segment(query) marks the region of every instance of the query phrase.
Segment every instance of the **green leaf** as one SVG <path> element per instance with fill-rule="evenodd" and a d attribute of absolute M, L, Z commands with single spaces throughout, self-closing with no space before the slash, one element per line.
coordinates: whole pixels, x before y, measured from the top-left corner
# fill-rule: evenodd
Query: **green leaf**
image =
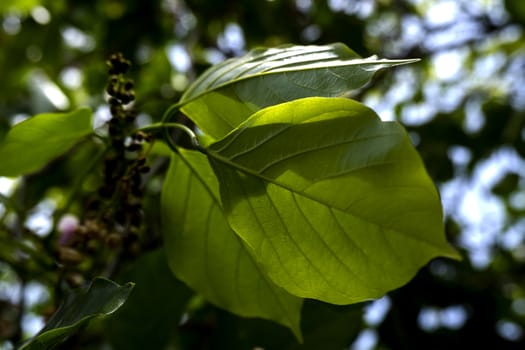
<path fill-rule="evenodd" d="M 146 254 L 138 258 L 129 269 L 125 270 L 119 277 L 119 280 L 134 281 L 136 285 L 133 292 L 121 309 L 108 319 L 106 326 L 112 345 L 114 349 L 140 350 L 145 349 L 166 349 L 174 335 L 176 327 L 180 322 L 187 303 L 192 294 L 190 290 L 181 282 L 174 277 L 167 265 L 166 257 L 163 248 Z"/>
<path fill-rule="evenodd" d="M 66 152 L 84 137 L 92 133 L 91 120 L 91 111 L 85 107 L 69 113 L 58 113 L 40 114 L 15 125 L 0 144 L 0 176 L 13 177 L 37 171 L 50 161 Z"/>
<path fill-rule="evenodd" d="M 336 306 L 323 303 L 312 300 L 308 300 L 303 307 L 302 327 L 305 333 L 304 344 L 294 344 L 285 348 L 289 350 L 306 350 L 329 349 L 347 349 L 349 344 L 351 344 L 358 334 L 364 327 L 362 318 L 363 312 L 362 305 Z"/>
<path fill-rule="evenodd" d="M 217 180 L 205 156 L 197 152 L 181 150 L 179 154 L 173 155 L 162 193 L 162 216 L 165 247 L 170 268 L 179 278 L 214 304 L 240 316 L 251 317 L 258 317 L 274 321 L 290 328 L 297 337 L 301 338 L 299 325 L 302 299 L 293 296 L 271 282 L 261 271 L 242 242 L 229 227 L 220 206 Z"/>
<path fill-rule="evenodd" d="M 255 349 L 260 348 L 264 349 L 295 350 L 347 349 L 363 328 L 363 311 L 362 304 L 356 304 L 343 306 L 328 304 L 306 299 L 303 306 L 301 325 L 304 335 L 304 342 L 300 344 L 287 333 L 282 330 L 277 324 L 259 319 L 238 319 L 227 313 L 218 313 L 216 336 L 210 341 L 214 348 L 221 349 L 236 350 Z"/>
<path fill-rule="evenodd" d="M 91 320 L 96 317 L 103 317 L 111 314 L 121 307 L 128 297 L 134 285 L 132 282 L 121 286 L 109 280 L 101 278 L 96 278 L 89 288 L 77 290 L 66 296 L 65 300 L 55 313 L 41 332 L 22 346 L 19 350 L 38 350 L 51 349 L 65 340 L 72 334 Z"/>
<path fill-rule="evenodd" d="M 37 6 L 41 4 L 41 0 L 2 0 L 0 3 L 0 14 L 12 12 L 18 13 L 21 12 L 23 13 L 28 12 Z"/>
<path fill-rule="evenodd" d="M 304 97 L 315 96 L 338 96 L 361 87 L 366 84 L 376 71 L 383 68 L 413 62 L 417 60 L 390 60 L 373 57 L 363 59 L 342 43 L 323 46 L 283 46 L 275 48 L 254 50 L 241 57 L 228 60 L 211 68 L 203 74 L 190 86 L 181 99 L 182 106 L 181 110 L 188 116 L 206 133 L 216 139 L 221 138 L 258 110 L 265 107 Z"/>
<path fill-rule="evenodd" d="M 209 159 L 219 179 L 222 203 L 230 225 L 243 240 L 271 279 L 292 294 L 338 304 L 347 304 L 378 297 L 410 280 L 420 268 L 435 256 L 458 257 L 445 240 L 439 196 L 420 159 L 403 128 L 396 122 L 382 122 L 373 111 L 357 102 L 342 98 L 306 98 L 267 108 L 257 113 L 224 139 L 210 146 Z"/>

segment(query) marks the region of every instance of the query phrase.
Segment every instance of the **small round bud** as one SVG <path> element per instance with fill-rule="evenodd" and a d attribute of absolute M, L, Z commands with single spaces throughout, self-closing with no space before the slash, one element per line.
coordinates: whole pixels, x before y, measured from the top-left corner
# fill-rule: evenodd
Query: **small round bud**
<path fill-rule="evenodd" d="M 117 233 L 111 233 L 106 237 L 105 241 L 109 248 L 115 249 L 119 247 L 122 243 L 122 236 Z"/>
<path fill-rule="evenodd" d="M 143 147 L 142 146 L 142 145 L 137 143 L 133 143 L 128 146 L 127 147 L 126 149 L 131 152 L 141 151 Z"/>
<path fill-rule="evenodd" d="M 82 286 L 85 282 L 85 279 L 81 274 L 77 273 L 71 273 L 66 276 L 66 279 L 70 286 L 74 287 L 78 287 Z"/>
<path fill-rule="evenodd" d="M 120 105 L 120 103 L 116 98 L 112 97 L 110 97 L 108 103 L 112 106 L 116 106 Z"/>
<path fill-rule="evenodd" d="M 139 242 L 132 242 L 128 247 L 128 253 L 133 256 L 135 256 L 139 255 L 142 249 L 141 250 L 141 246 Z"/>
<path fill-rule="evenodd" d="M 127 80 L 124 86 L 124 87 L 126 90 L 130 90 L 133 89 L 134 85 L 134 82 L 131 80 Z"/>
<path fill-rule="evenodd" d="M 133 138 L 137 141 L 139 141 L 139 142 L 144 140 L 146 136 L 146 133 L 142 132 L 143 131 L 138 131 L 134 136 L 133 134 Z"/>
<path fill-rule="evenodd" d="M 75 249 L 70 247 L 60 246 L 58 249 L 58 257 L 61 262 L 68 265 L 77 265 L 81 263 L 84 259 L 84 257 L 79 251 Z"/>
<path fill-rule="evenodd" d="M 79 226 L 79 220 L 75 215 L 71 214 L 66 214 L 60 218 L 57 228 L 60 234 L 59 237 L 59 244 L 63 246 L 68 245 L 72 243 L 74 239 L 75 233 Z"/>
<path fill-rule="evenodd" d="M 89 240 L 86 244 L 85 249 L 88 254 L 93 254 L 100 250 L 100 242 L 98 239 L 98 237 L 94 237 L 94 238 Z"/>

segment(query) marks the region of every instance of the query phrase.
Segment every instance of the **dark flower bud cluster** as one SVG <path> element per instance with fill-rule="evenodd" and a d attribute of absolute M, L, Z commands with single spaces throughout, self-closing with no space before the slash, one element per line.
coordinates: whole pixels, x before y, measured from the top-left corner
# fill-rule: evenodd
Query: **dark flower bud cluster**
<path fill-rule="evenodd" d="M 118 108 L 119 105 L 125 105 L 131 102 L 135 99 L 134 85 L 133 81 L 124 77 L 131 66 L 130 61 L 126 59 L 120 54 L 112 54 L 107 62 L 108 68 L 109 66 L 108 72 L 110 76 L 109 82 L 105 91 L 112 97 L 109 102 L 111 108 Z"/>
<path fill-rule="evenodd" d="M 83 261 L 85 256 L 96 258 L 115 250 L 127 254 L 137 253 L 140 249 L 140 235 L 143 218 L 142 198 L 143 194 L 142 178 L 150 169 L 146 161 L 145 142 L 151 142 L 151 136 L 143 132 L 134 132 L 137 113 L 130 104 L 134 101 L 133 81 L 123 76 L 130 69 L 130 62 L 120 54 L 113 54 L 107 62 L 110 76 L 106 91 L 109 95 L 108 100 L 112 117 L 108 123 L 108 133 L 110 148 L 104 159 L 103 168 L 103 182 L 96 194 L 88 204 L 84 220 L 76 229 L 72 239 L 61 245 L 59 249 L 59 260 L 66 265 L 78 265 Z"/>

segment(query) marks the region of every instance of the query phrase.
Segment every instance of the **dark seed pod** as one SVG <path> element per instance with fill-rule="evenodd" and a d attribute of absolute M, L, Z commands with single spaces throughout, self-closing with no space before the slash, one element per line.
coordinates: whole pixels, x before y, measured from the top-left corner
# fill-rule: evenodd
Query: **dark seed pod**
<path fill-rule="evenodd" d="M 85 250 L 88 253 L 92 255 L 100 250 L 100 242 L 98 239 L 98 237 L 91 239 L 86 243 Z"/>
<path fill-rule="evenodd" d="M 84 259 L 84 256 L 77 249 L 65 246 L 60 246 L 58 249 L 58 257 L 59 261 L 67 265 L 77 265 L 81 263 Z"/>
<path fill-rule="evenodd" d="M 121 118 L 121 117 L 124 112 L 124 111 L 121 105 L 117 105 L 113 106 L 110 106 L 110 111 L 111 115 L 115 118 Z"/>
<path fill-rule="evenodd" d="M 85 278 L 79 273 L 69 273 L 68 275 L 67 273 L 66 280 L 67 282 L 71 287 L 76 288 L 82 286 L 85 282 Z"/>
<path fill-rule="evenodd" d="M 139 255 L 142 249 L 140 244 L 138 242 L 134 242 L 128 246 L 128 254 L 132 255 L 130 256 L 135 256 Z"/>
<path fill-rule="evenodd" d="M 124 117 L 124 118 L 126 122 L 131 124 L 132 123 L 136 120 L 136 114 L 129 111 Z"/>
<path fill-rule="evenodd" d="M 110 97 L 108 101 L 109 105 L 114 106 L 116 106 L 120 104 L 120 102 L 116 99 L 114 97 Z"/>
<path fill-rule="evenodd" d="M 121 246 L 122 242 L 122 238 L 120 234 L 116 233 L 111 233 L 106 237 L 105 242 L 109 248 L 115 249 Z"/>
<path fill-rule="evenodd" d="M 118 92 L 116 85 L 112 84 L 109 84 L 106 89 L 106 92 L 111 96 L 115 96 L 119 93 Z"/>
<path fill-rule="evenodd" d="M 117 96 L 122 102 L 123 104 L 127 104 L 134 100 L 135 99 L 135 95 L 133 91 L 132 90 L 130 91 L 120 91 Z"/>
<path fill-rule="evenodd" d="M 112 54 L 107 62 L 109 67 L 109 73 L 112 74 L 123 74 L 127 72 L 131 65 L 131 63 L 129 60 L 125 59 L 121 53 L 116 53 L 118 54 Z"/>
<path fill-rule="evenodd" d="M 133 143 L 126 147 L 127 150 L 131 152 L 142 151 L 143 148 L 141 144 L 135 143 Z"/>
<path fill-rule="evenodd" d="M 132 136 L 134 140 L 138 141 L 139 142 L 143 141 L 144 139 L 144 133 L 139 131 L 140 132 L 138 132 Z"/>

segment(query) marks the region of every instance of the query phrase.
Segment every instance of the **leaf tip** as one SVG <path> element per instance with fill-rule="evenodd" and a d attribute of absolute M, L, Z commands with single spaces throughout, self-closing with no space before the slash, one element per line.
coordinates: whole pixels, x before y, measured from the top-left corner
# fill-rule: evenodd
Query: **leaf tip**
<path fill-rule="evenodd" d="M 459 251 L 454 247 L 450 245 L 448 247 L 448 251 L 446 251 L 443 255 L 444 257 L 452 259 L 458 261 L 462 261 L 463 259 L 463 257 Z"/>
<path fill-rule="evenodd" d="M 304 339 L 302 333 L 301 327 L 300 324 L 296 324 L 298 325 L 290 325 L 289 328 L 291 332 L 292 332 L 296 339 L 299 344 L 303 344 L 304 343 Z"/>

